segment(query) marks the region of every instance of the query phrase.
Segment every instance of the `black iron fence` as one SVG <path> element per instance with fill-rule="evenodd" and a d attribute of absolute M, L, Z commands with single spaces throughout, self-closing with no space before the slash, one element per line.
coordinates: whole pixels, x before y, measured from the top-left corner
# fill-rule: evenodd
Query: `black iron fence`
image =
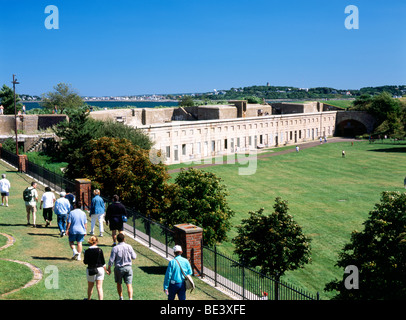
<path fill-rule="evenodd" d="M 0 154 L 1 154 L 1 158 L 5 161 L 9 163 L 13 166 L 17 168 L 19 167 L 19 159 L 18 155 L 17 155 L 2 148 Z"/>
<path fill-rule="evenodd" d="M 75 191 L 75 183 L 67 179 L 61 174 L 51 171 L 42 166 L 29 161 L 26 161 L 25 173 L 31 176 L 38 181 L 50 187 L 59 192 L 63 191 Z M 2 148 L 1 151 L 1 158 L 15 167 L 19 169 L 19 156 Z"/>
<path fill-rule="evenodd" d="M 247 267 L 242 263 L 217 251 L 217 247 L 213 248 L 202 246 L 203 276 L 208 278 L 213 282 L 215 286 L 220 288 L 242 299 L 253 300 L 319 300 L 319 294 L 314 295 L 286 283 L 280 280 L 278 281 L 270 277 L 266 276 L 255 270 Z"/>

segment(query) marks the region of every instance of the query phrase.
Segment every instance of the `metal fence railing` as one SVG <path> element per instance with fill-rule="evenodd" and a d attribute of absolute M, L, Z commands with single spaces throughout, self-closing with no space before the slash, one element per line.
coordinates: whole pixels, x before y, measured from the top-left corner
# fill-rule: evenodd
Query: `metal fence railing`
<path fill-rule="evenodd" d="M 218 252 L 216 247 L 212 249 L 203 245 L 202 253 L 203 267 L 203 276 L 208 278 L 213 282 L 216 287 L 219 287 L 233 295 L 242 299 L 253 300 L 319 300 L 319 294 L 313 295 L 282 281 L 278 281 L 255 270 L 247 267 L 242 263 L 225 255 Z"/>

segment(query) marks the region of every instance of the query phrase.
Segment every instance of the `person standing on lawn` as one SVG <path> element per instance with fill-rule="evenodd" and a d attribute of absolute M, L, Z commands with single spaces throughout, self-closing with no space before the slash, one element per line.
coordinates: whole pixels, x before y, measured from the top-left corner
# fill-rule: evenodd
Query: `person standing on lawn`
<path fill-rule="evenodd" d="M 71 206 L 69 200 L 65 198 L 66 194 L 65 192 L 61 192 L 60 194 L 60 198 L 56 201 L 54 207 L 54 211 L 57 216 L 57 220 L 58 226 L 60 232 L 60 236 L 63 237 L 66 233 L 67 227 L 66 229 L 68 214 L 69 214 L 71 210 Z"/>
<path fill-rule="evenodd" d="M 67 221 L 67 229 L 66 234 L 69 238 L 69 244 L 73 252 L 72 260 L 81 260 L 82 247 L 82 243 L 86 234 L 87 226 L 87 217 L 84 211 L 80 209 L 81 205 L 80 201 L 76 201 L 76 208 L 69 213 Z M 77 245 L 77 249 L 76 250 L 75 241 Z"/>
<path fill-rule="evenodd" d="M 51 224 L 53 212 L 53 208 L 56 200 L 54 193 L 52 192 L 50 187 L 46 186 L 48 187 L 45 187 L 45 192 L 42 196 L 40 204 L 40 211 L 42 208 L 43 212 L 43 216 L 46 223 L 45 227 L 47 227 Z"/>
<path fill-rule="evenodd" d="M 2 199 L 1 207 L 2 206 L 4 206 L 4 202 L 5 202 L 5 206 L 8 207 L 8 200 L 10 188 L 11 187 L 10 183 L 8 179 L 6 179 L 6 174 L 2 174 L 2 178 L 0 181 L 0 191 Z"/>
<path fill-rule="evenodd" d="M 37 209 L 38 193 L 36 189 L 37 188 L 37 184 L 34 180 L 31 184 L 31 186 L 26 188 L 23 194 L 24 199 L 26 208 L 27 218 L 27 226 L 31 225 L 30 224 L 30 220 L 31 214 L 32 212 L 33 222 L 33 226 L 35 229 L 36 225 L 36 215 Z"/>
<path fill-rule="evenodd" d="M 119 196 L 114 194 L 113 199 L 113 203 L 109 205 L 107 209 L 105 218 L 107 226 L 108 224 L 112 232 L 113 244 L 114 247 L 116 244 L 117 234 L 117 230 L 119 233 L 123 233 L 124 229 L 124 227 L 123 216 L 127 216 L 126 208 L 123 204 L 119 202 Z"/>
<path fill-rule="evenodd" d="M 94 231 L 96 223 L 96 219 L 98 221 L 99 225 L 99 237 L 103 237 L 104 228 L 103 223 L 104 225 L 105 204 L 103 200 L 100 196 L 100 191 L 99 189 L 95 189 L 93 193 L 94 193 L 94 197 L 92 198 L 90 210 L 91 224 L 91 228 L 90 235 L 94 235 Z"/>
<path fill-rule="evenodd" d="M 133 296 L 132 278 L 133 280 L 132 260 L 136 260 L 136 254 L 134 250 L 131 245 L 125 243 L 125 237 L 123 233 L 119 233 L 117 237 L 118 244 L 112 248 L 108 264 L 107 273 L 110 274 L 111 272 L 111 266 L 114 265 L 114 273 L 115 281 L 117 285 L 117 291 L 119 296 L 119 300 L 123 300 L 123 291 L 122 282 L 126 283 L 129 299 L 132 300 Z"/>
<path fill-rule="evenodd" d="M 175 258 L 170 261 L 165 274 L 163 287 L 165 293 L 168 297 L 168 300 L 174 300 L 176 295 L 178 295 L 179 300 L 186 300 L 186 291 L 185 278 L 183 275 L 183 271 L 187 277 L 187 275 L 192 275 L 192 269 L 189 261 L 181 256 L 183 251 L 181 245 L 175 245 L 174 249 Z"/>

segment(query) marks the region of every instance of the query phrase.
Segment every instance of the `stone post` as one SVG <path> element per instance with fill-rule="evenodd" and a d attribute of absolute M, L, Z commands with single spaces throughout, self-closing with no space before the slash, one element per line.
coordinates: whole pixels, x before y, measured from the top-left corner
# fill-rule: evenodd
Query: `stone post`
<path fill-rule="evenodd" d="M 186 223 L 184 224 L 179 224 L 174 226 L 175 234 L 175 243 L 181 246 L 183 250 L 182 256 L 189 260 L 191 264 L 194 276 L 203 274 L 202 248 L 203 229 L 191 224 Z"/>
<path fill-rule="evenodd" d="M 19 172 L 25 172 L 23 173 L 27 172 L 28 159 L 27 155 L 18 155 L 19 167 Z"/>
<path fill-rule="evenodd" d="M 90 210 L 91 198 L 91 180 L 87 179 L 75 179 L 75 183 L 76 201 L 81 203 L 81 208 Z"/>

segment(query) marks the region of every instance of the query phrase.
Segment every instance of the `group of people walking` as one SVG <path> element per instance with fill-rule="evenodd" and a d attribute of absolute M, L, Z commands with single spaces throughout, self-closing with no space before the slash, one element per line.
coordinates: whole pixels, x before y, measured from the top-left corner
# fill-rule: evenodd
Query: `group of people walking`
<path fill-rule="evenodd" d="M 137 256 L 132 246 L 125 243 L 124 226 L 124 221 L 127 216 L 126 208 L 119 200 L 119 196 L 114 195 L 111 204 L 106 208 L 104 201 L 100 195 L 100 190 L 94 190 L 89 212 L 91 225 L 88 242 L 89 246 L 84 253 L 83 262 L 87 265 L 86 272 L 88 287 L 86 300 L 91 300 L 95 284 L 99 300 L 103 300 L 103 282 L 105 274 L 109 275 L 113 272 L 110 267 L 114 266 L 114 279 L 116 283 L 119 299 L 123 300 L 123 281 L 127 288 L 128 297 L 131 301 L 133 297 L 132 281 L 133 277 L 132 262 Z M 27 218 L 27 226 L 37 227 L 37 202 L 41 203 L 38 209 L 43 210 L 43 216 L 45 223 L 45 227 L 51 226 L 53 219 L 53 213 L 55 213 L 60 237 L 68 236 L 69 244 L 73 254 L 72 259 L 82 261 L 83 242 L 87 232 L 87 215 L 82 209 L 82 203 L 76 199 L 72 193 L 60 192 L 58 200 L 50 187 L 45 187 L 45 191 L 39 199 L 37 184 L 34 180 L 23 192 L 23 198 L 25 203 Z M 168 265 L 163 284 L 163 289 L 169 300 L 173 300 L 177 295 L 180 300 L 186 300 L 185 275 L 192 275 L 192 270 L 189 261 L 181 256 L 182 248 L 178 244 L 173 248 L 175 257 Z M 99 239 L 95 234 L 96 221 L 99 226 L 99 237 L 103 237 L 104 229 L 104 222 L 110 227 L 113 243 L 107 265 L 104 256 L 103 251 L 98 245 Z M 11 185 L 3 173 L 0 185 L 2 200 L 2 204 L 8 206 L 8 198 Z"/>

